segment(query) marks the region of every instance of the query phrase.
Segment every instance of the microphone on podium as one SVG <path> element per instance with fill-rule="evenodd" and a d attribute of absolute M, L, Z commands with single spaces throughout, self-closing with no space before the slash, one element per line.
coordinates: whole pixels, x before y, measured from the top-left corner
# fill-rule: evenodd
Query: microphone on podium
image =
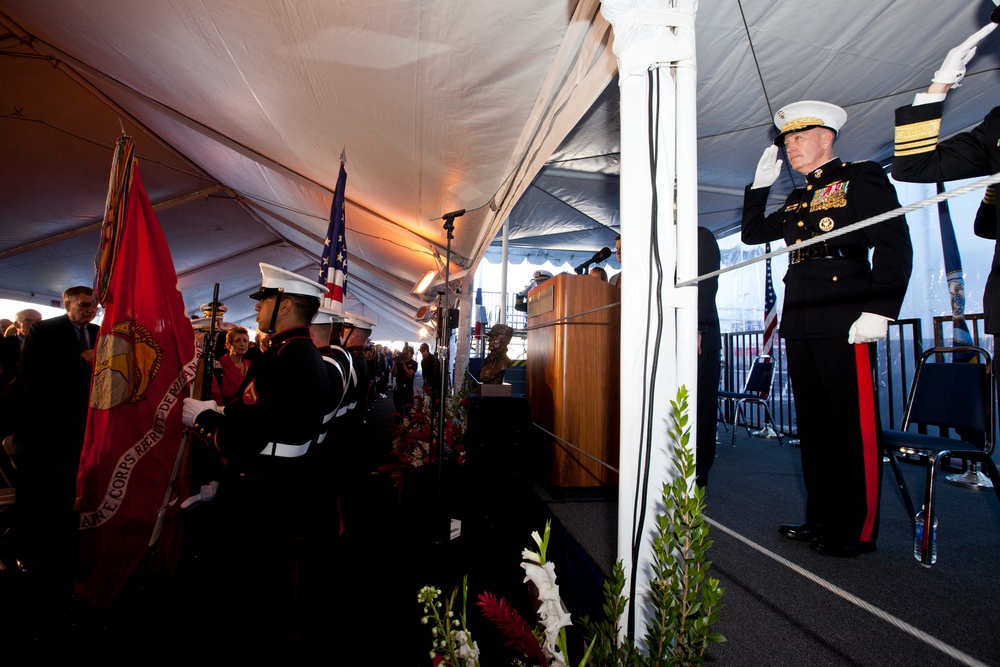
<path fill-rule="evenodd" d="M 608 247 L 604 247 L 596 253 L 589 259 L 575 268 L 574 271 L 578 274 L 584 274 L 591 264 L 603 261 L 609 257 L 613 253 Z"/>

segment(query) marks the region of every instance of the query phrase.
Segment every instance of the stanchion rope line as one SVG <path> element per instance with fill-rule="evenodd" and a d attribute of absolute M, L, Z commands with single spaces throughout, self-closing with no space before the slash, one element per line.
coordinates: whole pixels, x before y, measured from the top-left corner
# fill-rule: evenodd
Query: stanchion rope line
<path fill-rule="evenodd" d="M 1000 182 L 1000 172 L 949 191 L 935 195 L 910 205 L 900 207 L 849 225 L 838 230 L 832 231 L 796 244 L 779 249 L 694 278 L 676 283 L 675 288 L 688 287 L 710 278 L 746 267 L 766 259 L 818 244 L 827 242 L 835 238 L 901 215 L 914 211 L 995 183 Z"/>
<path fill-rule="evenodd" d="M 594 461 L 617 474 L 620 473 L 618 469 L 586 452 L 547 430 L 543 427 L 532 421 L 532 425 L 557 441 L 562 445 L 577 452 Z"/>
<path fill-rule="evenodd" d="M 793 571 L 848 602 L 866 611 L 941 652 L 958 662 L 971 667 L 990 667 L 984 663 L 939 639 L 921 630 L 901 619 L 869 603 L 777 554 L 757 543 L 705 516 L 707 523 Z"/>
<path fill-rule="evenodd" d="M 618 301 L 613 303 L 598 307 L 585 311 L 566 316 L 546 323 L 528 326 L 524 330 L 526 331 L 549 327 L 558 324 L 580 317 L 604 310 L 620 306 L 622 302 Z"/>

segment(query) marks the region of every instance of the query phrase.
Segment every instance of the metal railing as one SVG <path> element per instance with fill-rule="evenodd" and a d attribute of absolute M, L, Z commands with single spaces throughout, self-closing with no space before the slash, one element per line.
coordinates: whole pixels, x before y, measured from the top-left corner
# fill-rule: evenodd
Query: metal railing
<path fill-rule="evenodd" d="M 527 312 L 514 309 L 516 298 L 516 294 L 508 294 L 505 301 L 501 292 L 490 292 L 482 291 L 483 303 L 487 316 L 487 326 L 492 326 L 500 322 L 500 315 L 503 309 L 506 309 L 506 324 L 516 330 L 525 328 L 527 324 Z"/>
<path fill-rule="evenodd" d="M 877 359 L 878 367 L 880 412 L 884 428 L 899 428 L 902 422 L 904 407 L 916 360 L 923 350 L 920 319 L 906 319 L 890 322 L 887 340 L 879 342 Z M 723 333 L 721 391 L 743 391 L 752 363 L 761 354 L 763 330 Z M 766 400 L 775 421 L 774 428 L 788 435 L 796 434 L 793 388 L 787 374 L 784 343 L 778 338 L 772 352 L 774 367 L 771 392 Z M 764 427 L 763 408 L 750 406 L 745 415 L 752 428 Z M 732 404 L 726 400 L 722 417 L 728 423 L 733 423 Z"/>
<path fill-rule="evenodd" d="M 746 383 L 754 360 L 762 354 L 763 330 L 723 333 L 722 368 L 720 391 L 741 392 Z M 794 410 L 790 385 L 787 379 L 783 341 L 777 339 L 772 350 L 774 365 L 772 380 L 772 388 L 766 400 L 775 422 L 774 428 L 784 433 L 794 433 Z M 749 405 L 745 417 L 752 426 L 763 427 L 764 409 L 755 405 Z M 728 423 L 733 423 L 733 403 L 724 400 L 722 407 L 724 420 Z"/>

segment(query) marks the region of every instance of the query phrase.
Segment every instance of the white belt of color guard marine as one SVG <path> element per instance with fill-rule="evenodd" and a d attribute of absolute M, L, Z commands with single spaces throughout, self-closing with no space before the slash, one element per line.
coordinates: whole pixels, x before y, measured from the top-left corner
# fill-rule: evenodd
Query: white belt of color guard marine
<path fill-rule="evenodd" d="M 273 456 L 285 458 L 296 458 L 306 454 L 311 444 L 311 441 L 301 445 L 292 445 L 272 442 L 267 444 L 260 454 L 267 456 Z"/>

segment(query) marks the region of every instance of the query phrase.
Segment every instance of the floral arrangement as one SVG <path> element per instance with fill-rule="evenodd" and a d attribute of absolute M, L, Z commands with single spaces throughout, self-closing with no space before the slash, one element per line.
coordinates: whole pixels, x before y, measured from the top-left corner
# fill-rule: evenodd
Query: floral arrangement
<path fill-rule="evenodd" d="M 418 594 L 418 603 L 422 603 L 424 614 L 421 618 L 421 624 L 429 625 L 433 639 L 430 654 L 434 667 L 442 666 L 461 667 L 478 667 L 479 647 L 472 639 L 467 627 L 466 601 L 467 597 L 467 577 L 463 581 L 462 611 L 457 618 L 454 606 L 457 593 L 457 587 L 443 605 L 440 600 L 441 590 L 431 586 L 424 586 Z"/>
<path fill-rule="evenodd" d="M 436 461 L 437 449 L 432 443 L 437 434 L 437 412 L 432 401 L 425 401 L 421 396 L 416 396 L 406 415 L 402 415 L 393 435 L 392 453 L 399 462 L 394 465 L 382 466 L 379 470 L 392 470 L 404 467 L 419 467 Z M 464 396 L 446 397 L 445 412 L 444 445 L 444 460 L 454 459 L 461 466 L 465 461 L 465 449 L 462 442 L 465 430 L 467 400 Z"/>
<path fill-rule="evenodd" d="M 555 564 L 546 560 L 546 551 L 549 543 L 551 523 L 547 521 L 543 536 L 533 531 L 532 537 L 539 550 L 523 549 L 521 566 L 526 575 L 524 581 L 533 584 L 539 605 L 537 610 L 538 622 L 534 630 L 516 610 L 502 597 L 498 600 L 494 594 L 486 592 L 479 595 L 477 604 L 483 616 L 500 630 L 505 639 L 505 645 L 519 652 L 534 665 L 552 667 L 567 667 L 567 650 L 566 627 L 572 625 L 571 617 L 561 599 L 556 581 Z M 467 626 L 466 602 L 468 597 L 467 579 L 463 579 L 462 611 L 456 615 L 455 604 L 458 588 L 454 590 L 448 600 L 443 603 L 439 601 L 440 589 L 426 586 L 418 593 L 418 602 L 423 604 L 424 615 L 421 619 L 422 624 L 431 624 L 432 642 L 431 656 L 436 667 L 479 667 L 479 647 L 473 640 Z M 586 665 L 590 652 L 589 648 L 579 665 Z"/>

